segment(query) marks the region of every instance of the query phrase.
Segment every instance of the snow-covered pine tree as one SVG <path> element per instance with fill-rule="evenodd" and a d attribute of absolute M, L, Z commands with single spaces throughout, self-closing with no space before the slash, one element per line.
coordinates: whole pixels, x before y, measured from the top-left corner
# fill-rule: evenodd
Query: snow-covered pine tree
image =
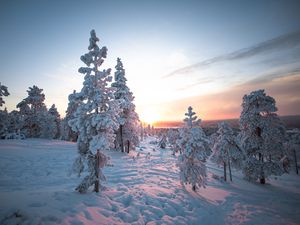
<path fill-rule="evenodd" d="M 197 187 L 205 187 L 207 178 L 206 171 L 206 167 L 205 163 L 207 159 L 211 152 L 209 146 L 209 141 L 204 132 L 200 126 L 201 119 L 197 119 L 196 113 L 193 111 L 191 105 L 185 115 L 187 116 L 184 120 L 186 127 L 179 130 L 180 134 L 180 138 L 177 143 L 182 153 L 179 157 L 178 165 L 180 170 L 180 178 L 183 183 L 187 183 L 191 184 L 194 191 L 195 191 Z"/>
<path fill-rule="evenodd" d="M 180 149 L 177 143 L 177 140 L 180 138 L 178 129 L 176 129 L 170 128 L 167 133 L 167 136 L 168 142 L 171 146 L 171 148 L 173 151 L 173 155 L 175 155 L 175 153 L 179 151 L 181 155 L 181 153 Z"/>
<path fill-rule="evenodd" d="M 144 129 L 143 124 L 144 123 L 140 122 L 140 140 L 143 141 L 144 139 Z"/>
<path fill-rule="evenodd" d="M 158 144 L 159 147 L 163 149 L 165 149 L 167 145 L 167 138 L 166 134 L 163 133 L 161 136 L 161 138 Z"/>
<path fill-rule="evenodd" d="M 4 138 L 8 131 L 8 113 L 6 107 L 4 110 L 0 110 L 0 138 Z M 5 103 L 5 102 L 2 97 L 4 96 L 8 96 L 9 94 L 7 87 L 3 85 L 0 82 L 0 107 L 2 107 Z"/>
<path fill-rule="evenodd" d="M 8 133 L 9 119 L 9 115 L 6 108 L 4 110 L 0 110 L 0 139 L 4 139 L 5 137 Z"/>
<path fill-rule="evenodd" d="M 49 133 L 48 131 L 52 124 L 49 125 L 50 119 L 47 109 L 46 105 L 44 104 L 45 96 L 42 92 L 43 90 L 34 85 L 33 87 L 29 87 L 29 91 L 27 89 L 28 97 L 22 100 L 17 106 L 17 108 L 20 108 L 20 113 L 24 120 L 24 126 L 21 130 L 25 133 L 26 137 L 41 137 L 52 138 L 48 137 Z"/>
<path fill-rule="evenodd" d="M 9 95 L 8 88 L 5 86 L 1 84 L 1 81 L 0 84 L 0 107 L 4 105 L 3 104 L 6 102 L 3 100 L 3 96 L 7 96 Z"/>
<path fill-rule="evenodd" d="M 242 110 L 240 118 L 240 129 L 241 131 L 239 137 L 241 145 L 245 152 L 245 158 L 243 168 L 243 172 L 246 179 L 254 181 L 259 179 L 261 184 L 264 184 L 267 177 L 271 175 L 281 175 L 283 171 L 280 160 L 285 154 L 283 145 L 285 132 L 285 128 L 276 113 L 277 109 L 275 99 L 265 94 L 264 90 L 258 90 L 250 93 L 251 94 L 243 96 Z"/>
<path fill-rule="evenodd" d="M 53 135 L 55 139 L 59 138 L 60 136 L 60 122 L 61 124 L 60 114 L 58 112 L 56 106 L 55 108 L 55 104 L 53 104 L 49 110 L 48 109 L 49 114 L 53 117 L 55 126 L 54 133 L 54 135 Z"/>
<path fill-rule="evenodd" d="M 224 173 L 224 178 L 225 182 L 227 179 L 227 175 L 226 168 L 228 165 L 229 174 L 231 182 L 232 180 L 231 166 L 238 168 L 240 168 L 243 158 L 243 153 L 242 151 L 237 144 L 235 138 L 233 131 L 226 121 L 221 123 L 219 123 L 218 128 L 217 135 L 218 135 L 212 148 L 213 153 L 212 154 L 211 159 L 215 162 L 220 165 L 223 165 Z"/>
<path fill-rule="evenodd" d="M 289 130 L 286 132 L 288 141 L 285 144 L 286 147 L 289 160 L 291 161 L 290 164 L 294 165 L 296 174 L 299 174 L 298 164 L 299 160 L 300 152 L 300 129 L 296 128 L 295 129 Z"/>
<path fill-rule="evenodd" d="M 76 93 L 75 89 L 74 91 L 73 89 L 73 93 L 71 93 L 68 97 L 69 102 L 68 105 L 65 118 L 62 120 L 61 125 L 61 129 L 62 139 L 64 140 L 76 142 L 78 137 L 78 132 L 73 131 L 69 125 L 69 121 L 73 119 L 74 119 L 74 114 L 76 111 L 81 101 L 81 98 L 80 93 Z"/>
<path fill-rule="evenodd" d="M 116 69 L 114 78 L 115 82 L 113 82 L 111 86 L 115 88 L 114 96 L 116 100 L 120 101 L 120 107 L 122 111 L 121 112 L 119 120 L 119 128 L 117 132 L 117 148 L 120 148 L 121 151 L 124 152 L 124 144 L 126 147 L 128 153 L 130 148 L 134 148 L 139 142 L 139 119 L 138 115 L 135 111 L 135 106 L 133 102 L 134 98 L 133 94 L 130 90 L 126 83 L 127 81 L 125 74 L 125 70 L 122 63 L 120 58 L 117 58 L 117 64 L 114 69 Z"/>
<path fill-rule="evenodd" d="M 102 153 L 100 151 L 108 150 L 114 147 L 115 131 L 118 127 L 118 122 L 120 110 L 118 103 L 114 98 L 112 88 L 107 86 L 112 79 L 110 75 L 111 69 L 99 71 L 99 69 L 107 55 L 107 47 L 98 48 L 97 42 L 99 41 L 94 30 L 90 32 L 89 46 L 88 48 L 89 52 L 81 56 L 81 61 L 87 66 L 79 68 L 79 73 L 85 74 L 83 86 L 79 94 L 81 100 L 74 114 L 74 118 L 69 121 L 69 124 L 75 132 L 79 133 L 77 143 L 79 156 L 77 158 L 74 163 L 73 168 L 79 175 L 83 172 L 86 163 L 88 172 L 88 173 L 76 189 L 81 193 L 86 192 L 90 186 L 95 185 L 95 191 L 99 192 L 99 179 L 102 180 L 105 178 L 102 172 L 101 168 L 106 165 L 107 157 Z M 98 166 L 96 159 L 100 160 Z M 100 150 L 98 154 L 96 150 Z"/>

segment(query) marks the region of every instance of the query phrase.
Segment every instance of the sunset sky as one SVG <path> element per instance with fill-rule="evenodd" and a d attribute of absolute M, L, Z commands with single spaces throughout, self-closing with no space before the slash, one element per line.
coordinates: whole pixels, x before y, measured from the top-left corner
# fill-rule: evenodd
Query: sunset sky
<path fill-rule="evenodd" d="M 141 119 L 150 122 L 157 120 L 164 121 L 182 120 L 189 104 L 193 107 L 199 116 L 203 120 L 215 119 L 238 118 L 241 110 L 240 106 L 243 95 L 258 89 L 265 89 L 267 93 L 276 99 L 280 115 L 291 115 L 300 114 L 300 2 L 287 0 L 261 1 L 174 1 L 144 1 L 60 1 L 56 0 L 20 1 L 0 0 L 0 66 L 0 82 L 7 86 L 11 95 L 5 98 L 7 110 L 13 110 L 18 102 L 27 96 L 28 87 L 36 85 L 44 90 L 48 107 L 54 103 L 63 117 L 68 103 L 67 97 L 74 89 L 80 91 L 84 77 L 76 71 L 83 65 L 79 57 L 87 51 L 90 29 L 95 29 L 100 41 L 99 46 L 108 46 L 108 55 L 102 69 L 113 68 L 113 73 L 117 57 L 121 58 L 125 67 L 128 85 L 135 96 L 135 103 Z"/>

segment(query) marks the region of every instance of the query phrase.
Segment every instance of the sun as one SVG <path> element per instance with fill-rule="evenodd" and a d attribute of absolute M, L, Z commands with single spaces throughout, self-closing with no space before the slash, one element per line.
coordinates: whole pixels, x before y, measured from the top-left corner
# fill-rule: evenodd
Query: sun
<path fill-rule="evenodd" d="M 145 123 L 152 125 L 156 122 L 159 121 L 159 117 L 160 118 L 158 114 L 152 110 L 150 109 L 146 109 L 148 110 L 144 110 L 140 115 L 140 120 Z"/>

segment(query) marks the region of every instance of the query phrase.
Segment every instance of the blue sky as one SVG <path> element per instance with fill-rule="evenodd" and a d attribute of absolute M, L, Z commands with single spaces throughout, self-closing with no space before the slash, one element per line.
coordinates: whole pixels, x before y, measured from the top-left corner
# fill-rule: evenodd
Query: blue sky
<path fill-rule="evenodd" d="M 103 68 L 114 68 L 117 57 L 121 57 L 125 68 L 129 86 L 136 97 L 137 109 L 143 120 L 176 120 L 181 118 L 189 103 L 193 103 L 197 113 L 208 119 L 213 119 L 213 110 L 218 111 L 217 118 L 236 117 L 239 113 L 242 96 L 250 91 L 249 84 L 253 89 L 265 88 L 268 94 L 272 94 L 277 100 L 280 114 L 299 114 L 300 93 L 288 86 L 299 82 L 297 70 L 300 66 L 300 42 L 299 38 L 300 24 L 300 1 L 129 1 L 8 1 L 2 0 L 0 4 L 0 42 L 1 82 L 7 86 L 11 95 L 5 99 L 9 110 L 14 109 L 16 104 L 26 97 L 28 87 L 34 85 L 44 89 L 47 105 L 56 104 L 61 114 L 66 110 L 68 94 L 74 89 L 80 90 L 84 78 L 77 71 L 82 64 L 79 57 L 87 51 L 89 33 L 91 29 L 95 29 L 100 40 L 100 46 L 108 46 L 108 56 Z M 246 87 L 229 99 L 224 99 L 226 103 L 230 102 L 230 106 L 215 108 L 216 102 L 206 100 L 218 98 L 231 90 L 237 90 L 237 87 Z M 209 66 L 203 67 L 198 64 L 212 61 Z M 279 82 L 278 80 L 290 78 L 289 82 Z M 250 56 L 240 57 L 248 51 Z M 238 56 L 234 59 L 229 59 L 233 54 Z M 286 106 L 286 100 L 294 99 Z M 283 85 L 275 88 L 274 83 Z M 182 102 L 177 110 L 177 102 Z"/>

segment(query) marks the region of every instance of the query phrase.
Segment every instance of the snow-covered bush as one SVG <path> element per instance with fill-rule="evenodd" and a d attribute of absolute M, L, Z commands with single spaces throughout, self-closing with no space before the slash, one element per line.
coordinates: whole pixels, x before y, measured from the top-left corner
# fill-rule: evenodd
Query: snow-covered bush
<path fill-rule="evenodd" d="M 230 126 L 225 122 L 221 122 L 218 126 L 217 136 L 212 148 L 213 153 L 212 154 L 211 159 L 216 163 L 223 166 L 224 170 L 224 178 L 225 182 L 227 180 L 227 176 L 226 167 L 228 166 L 230 178 L 231 182 L 232 180 L 231 166 L 238 168 L 240 168 L 243 158 L 243 153 L 242 151 L 237 144 L 235 138 L 233 131 Z"/>
<path fill-rule="evenodd" d="M 107 55 L 107 47 L 98 48 L 97 42 L 99 41 L 94 30 L 92 30 L 90 34 L 91 35 L 89 41 L 90 43 L 88 48 L 89 52 L 81 56 L 81 61 L 87 66 L 79 68 L 78 72 L 85 75 L 82 89 L 78 95 L 81 96 L 73 119 L 69 120 L 69 124 L 75 132 L 78 132 L 78 138 L 77 143 L 79 155 L 74 163 L 73 169 L 80 175 L 83 171 L 85 166 L 87 166 L 88 174 L 76 188 L 81 193 L 86 192 L 91 185 L 95 184 L 95 191 L 97 191 L 97 184 L 99 184 L 99 179 L 104 178 L 104 176 L 97 176 L 99 169 L 101 175 L 101 168 L 97 166 L 96 159 L 97 157 L 96 150 L 108 150 L 114 147 L 115 131 L 118 127 L 120 109 L 118 101 L 114 100 L 113 89 L 107 85 L 112 81 L 112 76 L 110 74 L 111 69 L 100 71 L 99 69 Z M 106 158 L 102 152 L 100 159 L 100 164 L 102 165 L 106 163 Z"/>
<path fill-rule="evenodd" d="M 187 116 L 184 120 L 186 127 L 179 130 L 180 134 L 180 138 L 177 143 L 182 153 L 179 157 L 178 165 L 180 169 L 180 178 L 183 183 L 188 183 L 192 185 L 193 190 L 196 190 L 197 187 L 205 187 L 207 178 L 206 171 L 206 167 L 205 163 L 207 159 L 211 152 L 209 146 L 209 141 L 205 134 L 200 126 L 201 119 L 197 119 L 197 117 L 190 106 L 188 111 L 185 115 Z"/>
<path fill-rule="evenodd" d="M 242 105 L 243 109 L 240 118 L 240 136 L 239 134 L 240 143 L 245 152 L 245 160 L 243 166 L 243 172 L 246 179 L 254 181 L 259 179 L 260 183 L 264 184 L 267 177 L 271 175 L 281 175 L 283 172 L 282 166 L 280 160 L 285 154 L 283 145 L 285 133 L 285 129 L 282 123 L 276 113 L 277 109 L 275 99 L 265 94 L 264 90 L 252 91 L 249 95 L 244 95 Z"/>

